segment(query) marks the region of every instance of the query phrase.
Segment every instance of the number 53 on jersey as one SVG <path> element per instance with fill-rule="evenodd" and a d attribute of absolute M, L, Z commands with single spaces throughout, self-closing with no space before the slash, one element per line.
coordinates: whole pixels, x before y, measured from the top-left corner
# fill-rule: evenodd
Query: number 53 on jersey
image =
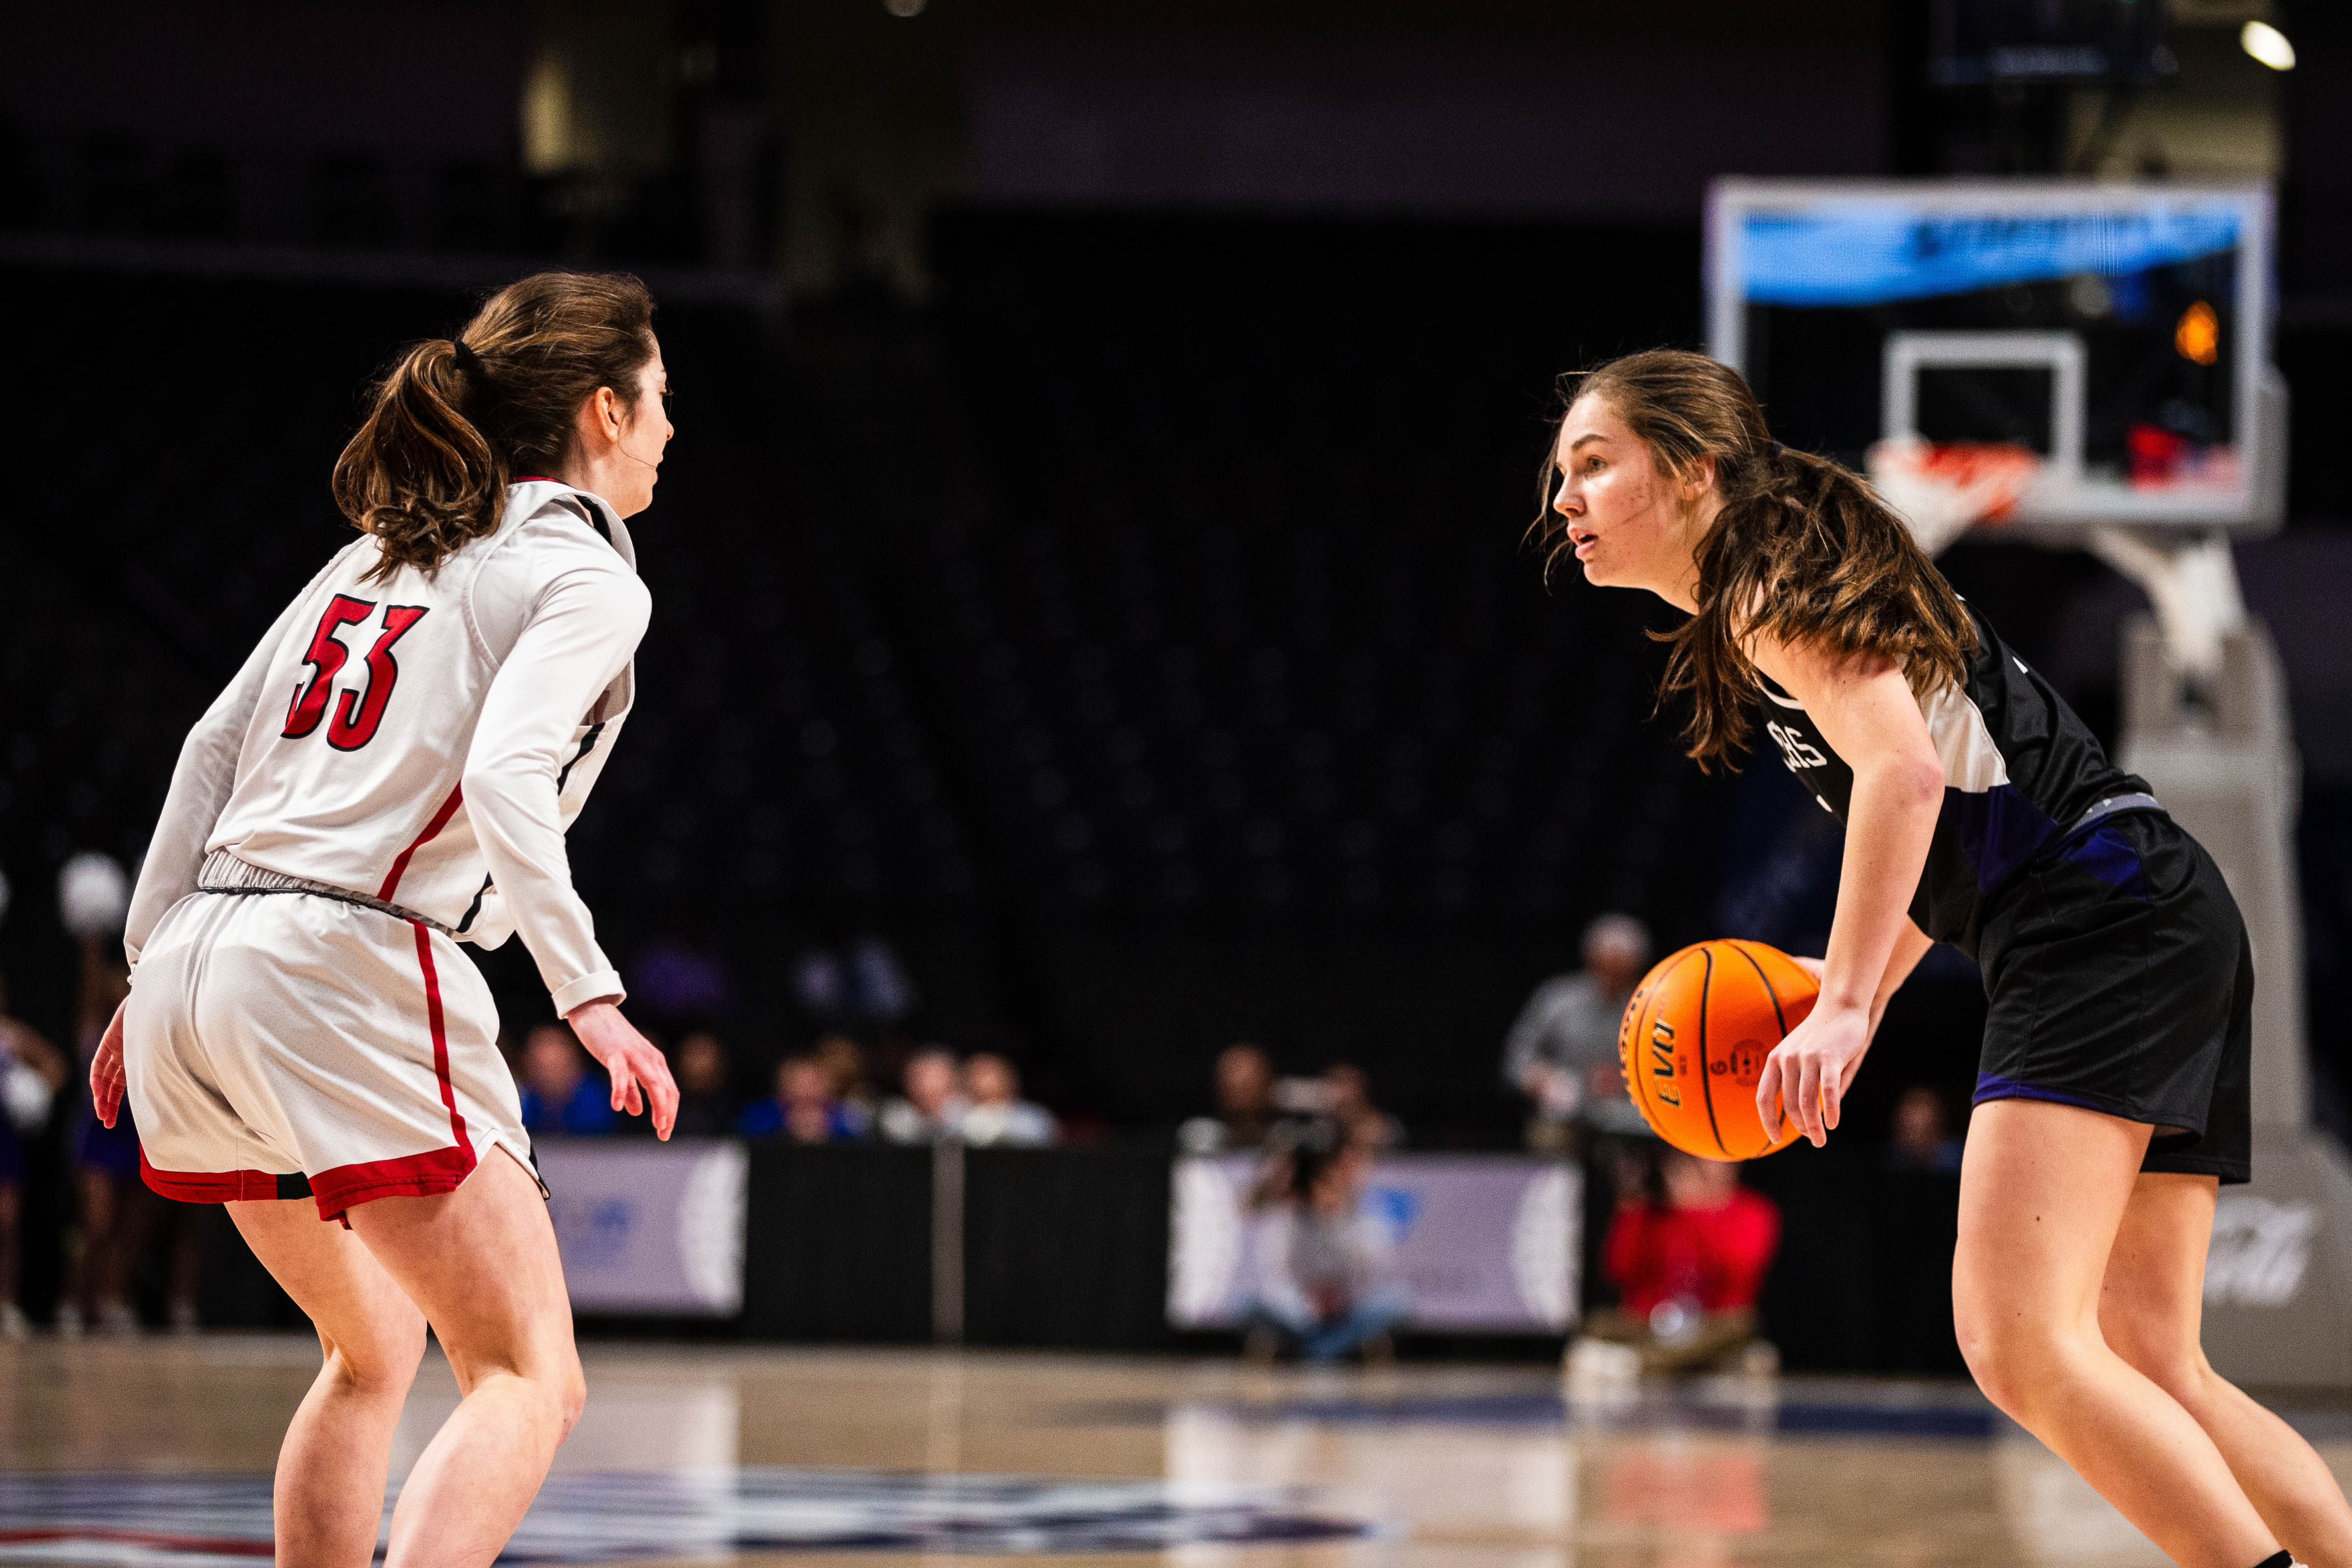
<path fill-rule="evenodd" d="M 383 604 L 380 632 L 364 656 L 365 681 L 359 688 L 343 690 L 326 726 L 326 742 L 337 750 L 356 750 L 367 745 L 376 733 L 400 674 L 393 647 L 427 614 L 426 607 Z M 379 604 L 340 593 L 331 601 L 304 656 L 313 674 L 295 693 L 281 736 L 288 739 L 301 739 L 318 729 L 327 713 L 336 680 L 351 653 L 337 633 L 343 629 L 374 620 Z"/>

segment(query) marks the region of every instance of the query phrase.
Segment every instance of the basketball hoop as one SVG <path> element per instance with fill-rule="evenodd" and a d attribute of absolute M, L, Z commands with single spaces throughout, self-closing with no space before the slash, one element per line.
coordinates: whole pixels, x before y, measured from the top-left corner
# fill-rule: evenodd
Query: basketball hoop
<path fill-rule="evenodd" d="M 2042 458 L 2024 445 L 1996 443 L 1932 443 L 1916 436 L 1896 436 L 1877 442 L 1869 448 L 1866 460 L 1873 485 L 1884 501 L 1909 524 L 1919 546 L 1933 557 L 1973 526 L 2000 526 L 2015 517 L 2019 501 L 2042 467 Z"/>

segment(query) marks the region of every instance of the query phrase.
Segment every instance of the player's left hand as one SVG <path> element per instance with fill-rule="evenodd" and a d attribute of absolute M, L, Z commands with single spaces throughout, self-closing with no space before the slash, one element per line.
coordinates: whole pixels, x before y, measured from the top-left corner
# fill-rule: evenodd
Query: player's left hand
<path fill-rule="evenodd" d="M 127 1085 L 123 1063 L 123 1020 L 127 998 L 118 1007 L 101 1038 L 91 1061 L 89 1079 L 93 1109 L 101 1124 L 110 1130 L 116 1124 Z"/>
<path fill-rule="evenodd" d="M 612 1087 L 612 1109 L 633 1115 L 645 1113 L 650 1102 L 652 1124 L 659 1139 L 667 1140 L 674 1125 L 679 1096 L 663 1052 L 625 1020 L 614 1001 L 598 999 L 575 1008 L 566 1019 L 585 1050 L 609 1071 Z"/>
<path fill-rule="evenodd" d="M 1791 1121 L 1816 1147 L 1825 1145 L 1827 1133 L 1838 1125 L 1843 1097 L 1870 1042 L 1872 1020 L 1867 1009 L 1835 1009 L 1819 1006 L 1769 1054 L 1758 1082 L 1757 1105 L 1765 1127 L 1775 1128 Z"/>

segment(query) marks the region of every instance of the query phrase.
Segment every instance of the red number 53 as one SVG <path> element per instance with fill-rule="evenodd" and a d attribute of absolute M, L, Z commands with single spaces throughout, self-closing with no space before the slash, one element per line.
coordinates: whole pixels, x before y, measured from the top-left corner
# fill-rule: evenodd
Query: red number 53
<path fill-rule="evenodd" d="M 357 750 L 373 738 L 400 673 L 392 647 L 425 615 L 427 607 L 384 605 L 383 629 L 364 658 L 368 676 L 362 688 L 344 691 L 327 727 L 327 743 L 337 749 Z M 378 609 L 377 603 L 339 594 L 330 602 L 304 657 L 314 673 L 295 695 L 281 736 L 295 740 L 312 734 L 326 715 L 334 683 L 349 657 L 349 651 L 336 634 L 341 628 L 369 620 Z"/>

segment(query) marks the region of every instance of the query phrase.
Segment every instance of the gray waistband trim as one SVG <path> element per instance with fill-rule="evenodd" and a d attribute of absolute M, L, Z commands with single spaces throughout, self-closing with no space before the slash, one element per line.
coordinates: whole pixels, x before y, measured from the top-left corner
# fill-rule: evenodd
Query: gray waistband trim
<path fill-rule="evenodd" d="M 374 910 L 403 921 L 423 925 L 446 935 L 455 936 L 446 925 L 409 909 L 368 894 L 255 866 L 225 850 L 210 853 L 198 873 L 198 892 L 235 895 L 297 894 L 323 897 Z"/>
<path fill-rule="evenodd" d="M 2105 798 L 2093 804 L 2068 829 L 2069 834 L 2082 830 L 2106 817 L 2124 811 L 2147 810 L 2162 813 L 2164 810 L 2159 800 L 2150 793 L 2133 792 Z"/>

